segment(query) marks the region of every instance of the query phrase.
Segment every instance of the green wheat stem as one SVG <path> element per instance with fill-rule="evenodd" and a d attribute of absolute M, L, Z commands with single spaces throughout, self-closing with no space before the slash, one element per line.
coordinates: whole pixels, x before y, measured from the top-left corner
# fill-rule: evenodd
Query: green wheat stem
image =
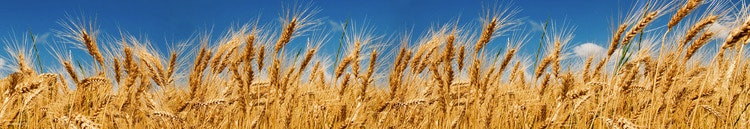
<path fill-rule="evenodd" d="M 36 38 L 32 30 L 30 28 L 29 30 L 29 34 L 33 45 L 32 46 L 34 50 L 33 49 L 35 56 L 34 54 L 36 61 L 37 65 L 36 66 L 39 71 L 43 73 L 44 73 L 44 67 L 42 66 L 39 51 L 37 45 Z"/>
<path fill-rule="evenodd" d="M 617 72 L 624 63 L 627 62 L 632 55 L 632 53 L 628 54 L 630 50 L 632 43 L 632 41 L 627 41 L 629 42 L 623 42 L 623 43 L 628 45 L 623 46 L 621 54 L 613 71 L 613 75 L 616 75 L 617 73 Z M 640 42 L 642 42 L 644 32 L 642 31 L 638 33 L 639 37 L 638 41 L 639 45 L 638 45 L 640 48 Z M 641 17 L 643 18 L 647 17 L 648 13 L 649 13 L 648 11 L 644 11 Z M 648 6 L 650 5 L 650 0 L 646 4 L 646 9 L 644 10 L 649 10 Z"/>
<path fill-rule="evenodd" d="M 545 38 L 547 30 L 548 25 L 550 21 L 550 17 L 548 15 L 548 17 L 544 24 L 542 29 L 543 29 L 540 41 L 539 42 L 539 47 L 538 45 L 536 55 L 534 61 L 534 66 L 537 66 L 539 61 L 539 57 L 541 53 L 541 49 L 543 45 L 543 42 Z M 533 69 L 536 70 L 536 67 Z"/>
<path fill-rule="evenodd" d="M 341 50 L 343 46 L 343 41 L 345 40 L 346 32 L 348 25 L 350 21 L 350 18 L 347 18 L 343 27 L 343 29 L 341 37 L 339 41 L 339 46 L 338 44 L 337 52 L 335 58 L 334 65 L 332 66 L 337 66 L 338 61 L 339 63 L 340 58 Z"/>

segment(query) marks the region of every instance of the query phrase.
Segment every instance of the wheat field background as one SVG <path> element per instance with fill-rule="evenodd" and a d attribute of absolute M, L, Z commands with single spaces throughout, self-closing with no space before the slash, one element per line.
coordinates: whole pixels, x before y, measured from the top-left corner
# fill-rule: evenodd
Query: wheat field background
<path fill-rule="evenodd" d="M 434 27 L 416 41 L 371 35 L 366 27 L 352 26 L 341 37 L 343 46 L 335 56 L 319 54 L 327 36 L 312 36 L 321 38 L 295 39 L 301 35 L 314 35 L 320 22 L 315 7 L 300 6 L 281 13 L 281 26 L 268 26 L 261 23 L 250 23 L 229 30 L 216 41 L 200 37 L 186 44 L 179 44 L 163 53 L 150 43 L 130 35 L 100 35 L 94 22 L 71 17 L 60 25 L 65 28 L 57 36 L 85 50 L 86 54 L 74 55 L 65 50 L 53 51 L 59 70 L 39 70 L 39 64 L 33 62 L 39 58 L 34 45 L 24 44 L 7 45 L 13 67 L 5 68 L 13 72 L 0 80 L 0 128 L 516 128 L 750 128 L 750 64 L 746 45 L 750 38 L 750 3 L 718 0 L 687 0 L 683 1 L 650 1 L 646 6 L 634 7 L 624 19 L 616 21 L 605 53 L 580 60 L 567 59 L 568 44 L 574 35 L 570 29 L 553 23 L 544 33 L 536 55 L 518 56 L 523 44 L 538 42 L 528 40 L 529 35 L 513 33 L 520 21 L 517 10 L 507 6 L 487 7 L 479 26 L 462 25 L 451 22 Z M 291 40 L 304 40 L 305 46 L 299 50 L 287 48 Z M 489 50 L 488 43 L 503 43 L 504 50 Z M 726 25 L 723 29 L 713 29 L 714 24 Z M 80 60 L 77 56 L 91 56 L 90 60 Z M 383 45 L 379 40 L 392 41 Z M 103 37 L 116 37 L 106 41 Z"/>

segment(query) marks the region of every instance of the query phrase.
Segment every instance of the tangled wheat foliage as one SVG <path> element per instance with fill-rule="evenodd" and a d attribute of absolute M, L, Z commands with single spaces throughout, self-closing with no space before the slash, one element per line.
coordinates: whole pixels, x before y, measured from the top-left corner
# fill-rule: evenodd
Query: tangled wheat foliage
<path fill-rule="evenodd" d="M 519 9 L 503 6 L 488 9 L 474 25 L 459 25 L 458 21 L 431 28 L 416 40 L 387 38 L 357 26 L 346 28 L 341 41 L 341 60 L 331 61 L 322 45 L 328 41 L 327 30 L 319 27 L 324 21 L 317 15 L 320 10 L 308 4 L 295 5 L 282 13 L 280 23 L 253 23 L 229 29 L 220 37 L 199 36 L 186 42 L 190 47 L 160 51 L 147 41 L 127 34 L 112 36 L 99 32 L 94 23 L 69 20 L 63 23 L 64 28 L 59 34 L 62 42 L 82 49 L 70 51 L 86 54 L 72 54 L 56 51 L 58 70 L 38 71 L 35 67 L 52 67 L 56 65 L 35 66 L 28 49 L 11 50 L 7 59 L 15 61 L 4 78 L 0 79 L 0 93 L 4 95 L 0 103 L 0 128 L 745 128 L 749 126 L 750 61 L 745 49 L 750 35 L 750 5 L 738 4 L 739 9 L 730 8 L 724 0 L 688 0 L 684 2 L 669 2 L 651 1 L 643 7 L 636 7 L 613 26 L 608 48 L 597 56 L 573 57 L 567 49 L 573 36 L 570 26 L 552 26 L 554 31 L 547 33 L 541 62 L 529 63 L 524 47 L 528 37 L 507 33 L 520 31 Z M 664 42 L 657 49 L 656 41 Z M 500 50 L 495 46 L 507 46 Z"/>

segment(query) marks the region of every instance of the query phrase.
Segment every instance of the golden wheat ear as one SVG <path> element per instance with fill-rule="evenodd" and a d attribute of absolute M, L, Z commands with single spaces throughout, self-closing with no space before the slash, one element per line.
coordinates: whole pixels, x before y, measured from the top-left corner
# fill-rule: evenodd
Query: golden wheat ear
<path fill-rule="evenodd" d="M 635 36 L 643 31 L 647 25 L 648 25 L 658 16 L 659 12 L 657 11 L 652 11 L 654 12 L 650 12 L 632 27 L 631 28 L 626 34 L 621 44 L 624 46 L 630 43 L 631 43 L 631 41 Z"/>
<path fill-rule="evenodd" d="M 491 39 L 503 34 L 511 30 L 515 27 L 520 24 L 514 16 L 519 13 L 518 9 L 506 7 L 498 6 L 494 6 L 496 7 L 485 8 L 483 13 L 482 22 L 483 22 L 482 27 L 481 34 L 475 45 L 474 44 L 475 53 L 479 53 L 490 41 Z"/>
<path fill-rule="evenodd" d="M 95 21 L 93 20 L 82 17 L 76 18 L 72 16 L 68 16 L 65 20 L 59 22 L 65 29 L 58 31 L 58 35 L 67 43 L 73 44 L 77 48 L 84 50 L 93 58 L 98 67 L 95 69 L 97 74 L 101 75 L 105 75 L 105 68 L 104 57 L 101 52 L 99 46 L 97 38 L 99 33 L 95 25 Z"/>
<path fill-rule="evenodd" d="M 684 18 L 690 13 L 694 11 L 702 2 L 704 0 L 688 0 L 687 3 L 675 13 L 672 18 L 668 23 L 668 29 L 671 29 L 676 25 Z"/>
<path fill-rule="evenodd" d="M 283 19 L 282 22 L 283 27 L 274 48 L 274 53 L 277 54 L 294 38 L 298 36 L 303 35 L 308 32 L 314 29 L 322 23 L 322 20 L 315 16 L 322 10 L 313 7 L 309 3 L 305 3 L 301 4 L 296 3 L 286 8 L 281 18 Z"/>
<path fill-rule="evenodd" d="M 750 19 L 747 19 L 745 22 L 733 30 L 732 30 L 730 34 L 726 39 L 722 46 L 721 47 L 722 49 L 726 49 L 734 46 L 739 43 L 742 44 L 744 43 L 745 44 L 747 43 L 748 35 L 750 35 Z"/>

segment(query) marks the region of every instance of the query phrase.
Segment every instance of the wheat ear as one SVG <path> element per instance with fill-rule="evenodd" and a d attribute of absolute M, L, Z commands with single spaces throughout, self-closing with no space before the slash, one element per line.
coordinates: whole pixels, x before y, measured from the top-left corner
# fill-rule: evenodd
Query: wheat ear
<path fill-rule="evenodd" d="M 701 0 L 688 0 L 688 2 L 674 14 L 672 18 L 668 23 L 668 29 L 671 29 L 676 25 L 686 16 L 694 10 L 695 10 L 698 5 L 703 1 Z"/>

